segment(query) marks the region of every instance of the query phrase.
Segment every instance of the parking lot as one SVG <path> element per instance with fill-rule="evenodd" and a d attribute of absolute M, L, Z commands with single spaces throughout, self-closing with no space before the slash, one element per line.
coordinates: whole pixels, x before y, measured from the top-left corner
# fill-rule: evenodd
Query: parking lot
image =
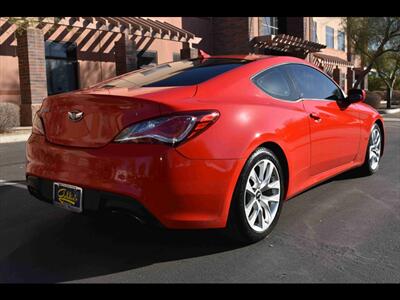
<path fill-rule="evenodd" d="M 277 282 L 395 282 L 400 283 L 400 121 L 387 121 L 386 126 L 387 141 L 379 172 L 371 177 L 361 177 L 354 171 L 347 172 L 305 192 L 285 203 L 278 225 L 267 239 L 249 246 L 239 246 L 231 242 L 217 230 L 185 231 L 157 230 L 139 224 L 133 219 L 123 216 L 88 217 L 75 214 L 38 201 L 28 194 L 24 181 L 25 142 L 0 144 L 0 282 L 144 282 L 169 282 L 205 282 L 209 283 L 232 282 L 258 283 Z"/>

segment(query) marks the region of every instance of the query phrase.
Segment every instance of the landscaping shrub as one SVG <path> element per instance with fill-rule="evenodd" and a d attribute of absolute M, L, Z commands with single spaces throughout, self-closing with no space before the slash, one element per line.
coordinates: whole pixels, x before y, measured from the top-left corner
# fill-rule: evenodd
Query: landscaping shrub
<path fill-rule="evenodd" d="M 400 104 L 400 90 L 393 90 L 392 99 L 391 105 L 396 105 Z M 385 90 L 383 91 L 374 91 L 374 93 L 376 93 L 380 95 L 382 100 L 386 100 L 387 96 L 387 91 Z"/>
<path fill-rule="evenodd" d="M 379 93 L 375 92 L 373 92 L 367 91 L 365 103 L 366 103 L 375 108 L 380 108 L 380 103 L 382 99 L 382 98 Z"/>
<path fill-rule="evenodd" d="M 372 91 L 380 90 L 385 87 L 384 83 L 381 78 L 373 76 L 369 76 L 368 79 L 368 89 Z"/>
<path fill-rule="evenodd" d="M 19 106 L 15 104 L 11 103 L 0 103 L 0 132 L 3 132 L 13 127 L 19 126 L 20 122 L 19 113 Z"/>
<path fill-rule="evenodd" d="M 400 104 L 400 90 L 395 90 L 393 91 L 392 100 L 392 104 Z"/>
<path fill-rule="evenodd" d="M 384 90 L 376 90 L 378 91 L 374 91 L 374 93 L 378 94 L 381 98 L 383 101 L 386 97 L 386 91 Z"/>

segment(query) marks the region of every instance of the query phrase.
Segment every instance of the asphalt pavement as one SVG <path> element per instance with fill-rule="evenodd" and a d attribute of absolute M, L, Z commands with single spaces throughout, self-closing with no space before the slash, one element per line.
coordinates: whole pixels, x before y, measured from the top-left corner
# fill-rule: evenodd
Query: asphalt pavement
<path fill-rule="evenodd" d="M 400 122 L 387 122 L 386 126 L 387 140 L 384 154 L 378 174 L 361 178 L 357 172 L 351 171 L 340 175 L 301 194 L 285 203 L 278 225 L 266 240 L 247 246 L 240 246 L 232 242 L 217 230 L 178 231 L 153 229 L 142 225 L 130 218 L 120 215 L 89 217 L 72 213 L 39 201 L 29 195 L 24 182 L 25 142 L 0 144 L 0 282 L 67 282 L 170 283 L 222 283 L 319 282 L 353 283 L 400 282 Z"/>

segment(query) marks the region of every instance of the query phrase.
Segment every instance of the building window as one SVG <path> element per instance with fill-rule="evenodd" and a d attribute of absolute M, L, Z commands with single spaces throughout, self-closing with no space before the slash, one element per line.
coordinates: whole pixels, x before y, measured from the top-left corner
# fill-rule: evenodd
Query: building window
<path fill-rule="evenodd" d="M 278 34 L 278 18 L 276 17 L 259 17 L 259 36 L 270 35 L 274 35 Z"/>
<path fill-rule="evenodd" d="M 178 53 L 174 52 L 173 55 L 173 59 L 174 63 L 176 61 L 182 60 L 181 59 L 180 53 Z"/>
<path fill-rule="evenodd" d="M 312 23 L 312 42 L 316 42 L 316 43 L 318 42 L 317 31 L 317 23 L 318 22 L 314 21 Z"/>
<path fill-rule="evenodd" d="M 345 33 L 340 31 L 338 33 L 338 50 L 345 51 Z"/>
<path fill-rule="evenodd" d="M 326 26 L 326 44 L 328 48 L 334 48 L 334 29 L 328 26 Z"/>
<path fill-rule="evenodd" d="M 137 64 L 138 68 L 148 65 L 157 65 L 158 63 L 158 58 L 157 51 L 146 51 L 144 52 L 140 51 L 137 56 Z"/>
<path fill-rule="evenodd" d="M 65 42 L 45 41 L 45 48 L 46 70 L 48 95 L 52 95 L 67 92 L 78 89 L 78 76 L 77 47 L 75 43 Z"/>

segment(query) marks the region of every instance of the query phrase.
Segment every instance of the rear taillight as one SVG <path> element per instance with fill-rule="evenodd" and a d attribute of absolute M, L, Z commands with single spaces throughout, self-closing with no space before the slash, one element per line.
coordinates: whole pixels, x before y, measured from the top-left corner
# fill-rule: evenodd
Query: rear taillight
<path fill-rule="evenodd" d="M 120 143 L 163 143 L 171 145 L 176 145 L 190 138 L 192 138 L 208 128 L 210 126 L 219 118 L 219 112 L 215 111 L 201 111 L 199 112 L 195 112 L 181 113 L 157 118 L 140 122 L 126 128 L 116 137 L 114 141 Z"/>
<path fill-rule="evenodd" d="M 32 133 L 40 135 L 44 135 L 44 127 L 42 119 L 39 117 L 38 113 L 36 113 L 33 120 L 32 125 Z"/>

